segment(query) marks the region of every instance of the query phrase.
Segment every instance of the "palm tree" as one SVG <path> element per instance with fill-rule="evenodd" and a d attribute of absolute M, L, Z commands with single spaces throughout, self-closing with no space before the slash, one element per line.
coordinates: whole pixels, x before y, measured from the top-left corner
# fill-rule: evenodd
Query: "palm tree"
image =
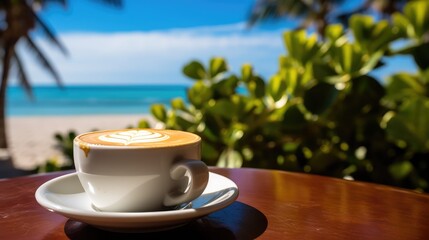
<path fill-rule="evenodd" d="M 283 17 L 286 17 L 300 20 L 299 29 L 307 28 L 313 26 L 319 35 L 323 37 L 326 27 L 329 23 L 338 22 L 346 25 L 350 16 L 356 13 L 364 13 L 372 10 L 380 14 L 380 17 L 386 18 L 396 11 L 400 10 L 408 0 L 362 0 L 360 5 L 351 11 L 345 11 L 340 8 L 346 4 L 355 1 L 335 0 L 258 0 L 253 7 L 248 20 L 248 25 L 253 27 L 256 23 L 270 19 L 279 19 Z"/>
<path fill-rule="evenodd" d="M 6 133 L 5 116 L 5 104 L 7 87 L 11 69 L 15 67 L 20 85 L 24 88 L 29 97 L 32 97 L 32 88 L 24 65 L 20 56 L 16 50 L 17 44 L 25 43 L 37 58 L 42 67 L 51 75 L 56 82 L 58 86 L 62 86 L 61 78 L 59 74 L 36 43 L 31 35 L 31 31 L 38 28 L 46 35 L 54 47 L 58 48 L 63 54 L 67 54 L 67 51 L 63 44 L 59 41 L 54 33 L 38 15 L 38 9 L 42 9 L 47 4 L 55 2 L 60 4 L 66 7 L 67 0 L 0 0 L 0 56 L 2 63 L 0 94 L 0 151 L 7 154 L 8 152 L 8 145 Z M 118 7 L 122 6 L 122 0 L 98 0 L 104 3 Z"/>

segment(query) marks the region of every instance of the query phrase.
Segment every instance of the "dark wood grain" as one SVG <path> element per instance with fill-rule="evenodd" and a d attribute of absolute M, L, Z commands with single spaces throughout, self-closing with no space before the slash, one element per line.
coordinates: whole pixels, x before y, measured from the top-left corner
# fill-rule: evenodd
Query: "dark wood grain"
<path fill-rule="evenodd" d="M 183 227 L 163 232 L 147 234 L 127 234 L 111 233 L 96 229 L 83 223 L 70 220 L 57 214 L 48 211 L 38 205 L 33 194 L 40 185 L 48 180 L 69 172 L 63 172 L 0 180 L 0 239 L 115 239 L 168 239 L 172 237 L 183 239 L 285 239 L 429 239 L 429 196 L 406 190 L 373 184 L 342 180 L 319 176 L 278 171 L 251 169 L 229 169 L 211 168 L 211 172 L 216 172 L 233 180 L 239 187 L 240 194 L 236 202 L 228 207 L 202 218 Z"/>

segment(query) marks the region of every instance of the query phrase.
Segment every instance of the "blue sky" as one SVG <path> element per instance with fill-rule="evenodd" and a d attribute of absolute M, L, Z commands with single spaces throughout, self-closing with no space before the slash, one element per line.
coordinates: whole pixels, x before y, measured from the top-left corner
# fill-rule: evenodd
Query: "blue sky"
<path fill-rule="evenodd" d="M 123 4 L 122 8 L 114 8 L 95 0 L 69 0 L 68 5 L 66 9 L 59 5 L 52 4 L 42 12 L 42 16 L 49 21 L 54 28 L 62 32 L 89 31 L 105 32 L 126 31 L 138 31 L 161 30 L 176 28 L 185 28 L 207 26 L 227 25 L 245 21 L 252 7 L 254 0 L 181 0 L 159 1 L 135 0 L 123 0 Z"/>
<path fill-rule="evenodd" d="M 241 64 L 251 63 L 258 74 L 268 78 L 277 71 L 278 57 L 285 53 L 281 34 L 294 24 L 284 20 L 262 24 L 250 29 L 246 27 L 247 19 L 255 0 L 171 0 L 167 1 L 123 0 L 123 7 L 118 9 L 99 2 L 101 0 L 69 0 L 66 8 L 54 3 L 49 5 L 40 12 L 41 17 L 55 31 L 70 53 L 67 57 L 54 49 L 43 36 L 37 36 L 37 42 L 59 71 L 65 85 L 100 84 L 114 85 L 121 84 L 193 84 L 181 72 L 183 65 L 192 60 L 198 60 L 206 64 L 212 56 L 227 58 L 231 72 L 239 73 Z M 55 83 L 22 46 L 18 49 L 24 56 L 27 69 L 33 85 L 50 85 Z M 413 66 L 408 59 L 399 58 L 394 60 L 397 64 L 388 64 L 390 70 L 409 69 Z M 384 76 L 389 69 L 383 69 L 378 74 Z"/>
<path fill-rule="evenodd" d="M 37 41 L 59 71 L 66 85 L 87 84 L 193 84 L 181 72 L 182 67 L 191 60 L 199 60 L 206 64 L 212 56 L 226 57 L 232 72 L 239 72 L 241 64 L 252 63 L 256 71 L 266 78 L 276 71 L 278 58 L 284 51 L 281 35 L 289 23 L 283 21 L 266 24 L 250 29 L 246 27 L 247 18 L 253 4 L 253 0 L 191 0 L 153 1 L 123 0 L 122 8 L 116 8 L 91 0 L 69 0 L 66 8 L 54 3 L 49 5 L 40 12 L 42 18 L 53 29 L 69 51 L 69 56 L 64 56 L 43 37 L 37 35 Z M 25 55 L 26 65 L 33 85 L 53 84 L 54 80 L 41 69 L 22 47 L 20 51 Z"/>

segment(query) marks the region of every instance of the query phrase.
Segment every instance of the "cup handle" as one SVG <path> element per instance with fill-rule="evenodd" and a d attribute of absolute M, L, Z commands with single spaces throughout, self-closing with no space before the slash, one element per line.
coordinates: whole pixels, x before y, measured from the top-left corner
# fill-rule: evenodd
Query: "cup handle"
<path fill-rule="evenodd" d="M 185 175 L 187 172 L 189 175 L 189 184 L 186 191 L 174 191 L 169 193 L 164 200 L 164 206 L 172 206 L 188 202 L 193 200 L 202 194 L 206 187 L 208 182 L 209 173 L 207 165 L 203 162 L 199 160 L 182 160 L 172 166 L 170 173 L 171 178 L 175 181 L 180 181 Z"/>

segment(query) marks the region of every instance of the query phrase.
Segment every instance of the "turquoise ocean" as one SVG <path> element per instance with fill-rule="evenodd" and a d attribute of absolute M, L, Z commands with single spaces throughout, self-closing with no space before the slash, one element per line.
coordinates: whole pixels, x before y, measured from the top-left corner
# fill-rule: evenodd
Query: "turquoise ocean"
<path fill-rule="evenodd" d="M 187 86 L 181 85 L 161 85 L 127 86 L 88 86 L 65 86 L 62 88 L 55 86 L 39 86 L 33 87 L 33 99 L 29 98 L 21 87 L 17 86 L 8 87 L 7 95 L 6 110 L 7 116 L 50 116 L 73 115 L 79 115 L 122 114 L 148 114 L 150 111 L 150 106 L 156 103 L 169 104 L 172 98 L 180 97 L 186 100 L 186 92 Z"/>

